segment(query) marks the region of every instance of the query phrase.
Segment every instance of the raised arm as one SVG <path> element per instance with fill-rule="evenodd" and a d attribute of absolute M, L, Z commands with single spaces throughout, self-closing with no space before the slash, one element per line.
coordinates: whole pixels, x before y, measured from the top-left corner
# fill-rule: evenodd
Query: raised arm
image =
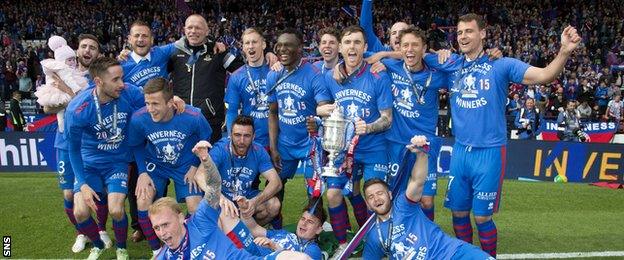
<path fill-rule="evenodd" d="M 372 0 L 362 0 L 362 6 L 360 18 L 360 25 L 363 29 L 365 33 L 366 40 L 368 44 L 368 51 L 375 52 L 383 51 L 384 48 L 382 43 L 376 35 L 374 31 L 373 24 L 373 5 Z"/>
<path fill-rule="evenodd" d="M 427 145 L 427 140 L 425 136 L 415 136 L 411 139 L 411 143 L 407 147 L 410 151 L 416 153 L 417 157 L 416 161 L 411 171 L 411 175 L 409 179 L 406 191 L 406 195 L 409 200 L 414 201 L 420 201 L 422 194 L 425 181 L 427 176 L 428 168 L 428 154 L 424 151 L 421 148 Z"/>
<path fill-rule="evenodd" d="M 542 84 L 546 84 L 551 82 L 562 72 L 567 60 L 574 50 L 579 44 L 582 38 L 577 34 L 577 30 L 571 26 L 567 26 L 563 31 L 561 38 L 561 46 L 559 52 L 555 58 L 547 67 L 543 68 L 534 67 L 532 66 L 528 68 L 524 75 L 522 83 L 526 85 Z"/>
<path fill-rule="evenodd" d="M 198 186 L 203 189 L 205 193 L 204 198 L 210 206 L 216 209 L 219 208 L 219 204 L 221 193 L 221 178 L 217 168 L 209 154 L 208 149 L 212 147 L 209 142 L 205 141 L 199 141 L 192 150 L 195 155 L 201 160 L 201 165 L 197 171 L 202 173 L 195 176 L 201 177 L 206 176 L 201 180 L 197 180 Z"/>

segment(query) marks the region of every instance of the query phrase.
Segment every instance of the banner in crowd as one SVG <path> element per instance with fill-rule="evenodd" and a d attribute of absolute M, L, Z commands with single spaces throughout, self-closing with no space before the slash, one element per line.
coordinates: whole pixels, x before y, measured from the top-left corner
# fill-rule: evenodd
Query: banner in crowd
<path fill-rule="evenodd" d="M 513 179 L 547 181 L 553 181 L 556 176 L 565 176 L 569 182 L 592 182 L 603 181 L 624 182 L 624 144 L 614 144 L 540 141 L 534 140 L 509 140 L 507 147 L 507 165 L 504 178 Z M 54 147 L 55 132 L 0 132 L 0 172 L 31 172 L 54 171 L 56 163 Z M 454 139 L 445 138 L 436 165 L 440 176 L 448 175 Z"/>
<path fill-rule="evenodd" d="M 583 131 L 587 133 L 590 138 L 590 142 L 599 143 L 610 143 L 614 136 L 617 131 L 617 124 L 613 122 L 585 122 L 581 123 L 583 127 Z M 557 124 L 556 120 L 543 120 L 541 124 L 541 131 L 543 140 L 552 141 L 558 141 L 559 139 L 557 136 Z"/>

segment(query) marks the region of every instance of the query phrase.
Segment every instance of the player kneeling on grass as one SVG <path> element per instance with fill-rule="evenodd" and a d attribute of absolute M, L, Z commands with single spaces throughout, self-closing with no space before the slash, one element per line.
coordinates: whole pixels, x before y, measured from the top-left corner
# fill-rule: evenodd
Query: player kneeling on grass
<path fill-rule="evenodd" d="M 255 238 L 254 242 L 261 247 L 258 250 L 261 255 L 267 255 L 275 251 L 290 250 L 304 253 L 313 259 L 318 260 L 323 259 L 322 252 L 316 241 L 319 235 L 323 231 L 322 226 L 326 219 L 326 214 L 321 201 L 320 197 L 318 200 L 311 200 L 305 208 L 298 222 L 295 234 L 282 229 L 276 230 L 268 230 L 260 225 L 252 218 L 243 218 L 243 220 Z M 236 201 L 240 204 L 245 204 L 245 201 Z"/>
<path fill-rule="evenodd" d="M 180 206 L 171 198 L 166 197 L 157 200 L 149 207 L 149 216 L 156 234 L 164 244 L 163 249 L 155 258 L 160 259 L 262 259 L 310 259 L 305 254 L 292 251 L 275 252 L 263 258 L 255 256 L 244 250 L 238 249 L 221 231 L 218 226 L 219 208 L 221 193 L 221 177 L 207 150 L 211 147 L 207 141 L 201 141 L 192 149 L 202 162 L 200 173 L 195 176 L 197 184 L 205 193 L 196 211 L 190 218 L 186 219 Z"/>
<path fill-rule="evenodd" d="M 234 201 L 233 199 L 239 196 L 245 197 L 248 203 L 244 208 L 239 205 L 241 215 L 245 217 L 253 217 L 260 225 L 264 225 L 268 223 L 280 213 L 280 203 L 278 199 L 275 195 L 282 189 L 282 184 L 269 156 L 264 147 L 254 142 L 254 122 L 252 117 L 240 115 L 233 122 L 229 138 L 225 138 L 216 143 L 210 151 L 210 155 L 219 171 L 221 175 L 223 194 L 227 200 Z M 257 190 L 252 187 L 254 181 L 258 175 L 262 175 L 268 182 L 263 191 Z"/>
<path fill-rule="evenodd" d="M 417 155 L 416 163 L 411 162 L 407 165 L 413 165 L 405 193 L 399 193 L 394 201 L 386 183 L 379 179 L 372 179 L 365 182 L 364 187 L 364 194 L 368 208 L 376 213 L 376 222 L 368 232 L 363 254 L 363 259 L 380 259 L 386 255 L 391 259 L 495 259 L 487 253 L 472 245 L 447 235 L 434 223 L 429 220 L 422 210 L 420 202 L 428 170 L 428 154 L 421 149 L 427 144 L 426 136 L 414 136 L 406 147 Z"/>
<path fill-rule="evenodd" d="M 139 223 L 143 233 L 146 237 L 154 255 L 158 254 L 160 243 L 153 230 L 149 220 L 147 210 L 154 200 L 163 196 L 167 186 L 167 181 L 171 178 L 175 184 L 176 197 L 178 201 L 186 201 L 189 213 L 195 212 L 202 197 L 202 192 L 198 189 L 194 176 L 200 162 L 191 150 L 194 145 L 201 140 L 209 139 L 211 132 L 211 128 L 199 109 L 191 106 L 187 105 L 182 113 L 177 113 L 172 90 L 166 80 L 162 78 L 156 78 L 148 81 L 144 88 L 145 106 L 132 115 L 129 134 L 129 144 L 132 148 L 137 165 L 140 174 L 137 181 L 136 191 Z"/>

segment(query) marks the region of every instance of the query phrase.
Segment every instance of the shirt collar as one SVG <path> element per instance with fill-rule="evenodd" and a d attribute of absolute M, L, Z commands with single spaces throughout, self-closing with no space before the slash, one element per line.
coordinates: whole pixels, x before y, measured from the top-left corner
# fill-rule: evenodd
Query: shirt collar
<path fill-rule="evenodd" d="M 137 54 L 133 51 L 130 55 L 134 61 L 138 64 L 141 60 L 145 59 L 149 61 L 151 61 L 151 54 L 149 51 L 148 54 L 146 56 L 142 57 Z"/>

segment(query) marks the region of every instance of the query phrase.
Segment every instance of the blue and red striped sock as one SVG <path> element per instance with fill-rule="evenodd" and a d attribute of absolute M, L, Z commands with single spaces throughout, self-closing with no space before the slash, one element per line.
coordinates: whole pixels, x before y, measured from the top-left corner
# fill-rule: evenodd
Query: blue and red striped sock
<path fill-rule="evenodd" d="M 429 220 L 434 221 L 435 216 L 434 214 L 435 210 L 435 206 L 433 204 L 432 207 L 427 209 L 428 208 L 422 208 L 422 210 Z"/>
<path fill-rule="evenodd" d="M 106 224 L 108 216 L 108 213 L 107 194 L 103 193 L 97 193 L 100 199 L 99 201 L 95 200 L 97 205 L 96 218 L 97 216 L 97 223 L 99 231 L 106 231 Z"/>
<path fill-rule="evenodd" d="M 354 211 L 354 214 L 358 224 L 360 228 L 364 225 L 367 220 L 369 216 L 369 211 L 368 213 L 367 207 L 363 198 L 361 194 L 356 194 L 358 195 L 352 196 L 349 198 Z"/>
<path fill-rule="evenodd" d="M 77 224 L 76 227 L 80 232 L 88 237 L 92 242 L 95 247 L 102 249 L 104 249 L 104 244 L 99 235 L 97 225 L 91 216 L 88 219 L 83 222 Z"/>
<path fill-rule="evenodd" d="M 139 224 L 141 228 L 146 239 L 152 250 L 156 250 L 160 248 L 160 241 L 156 235 L 152 227 L 152 224 L 149 218 L 148 211 L 143 211 L 139 210 L 138 212 L 137 210 L 138 220 Z"/>
<path fill-rule="evenodd" d="M 473 240 L 473 230 L 470 219 L 469 215 L 465 217 L 457 217 L 453 216 L 452 220 L 453 224 L 453 228 L 457 238 L 466 242 L 472 244 Z"/>
<path fill-rule="evenodd" d="M 68 217 L 69 221 L 75 226 L 77 225 L 77 222 L 74 215 L 73 209 L 73 205 L 74 205 L 73 201 L 65 200 L 64 201 L 64 208 L 65 212 Z"/>
<path fill-rule="evenodd" d="M 492 256 L 492 257 L 496 257 L 497 241 L 497 229 L 494 222 L 491 218 L 489 221 L 483 223 L 477 224 L 478 233 L 481 246 L 482 250 L 486 252 Z"/>
<path fill-rule="evenodd" d="M 117 249 L 118 248 L 126 249 L 126 245 L 128 228 L 128 219 L 126 213 L 124 212 L 121 220 L 117 220 L 113 219 L 113 227 L 115 235 Z"/>
<path fill-rule="evenodd" d="M 337 240 L 338 240 L 339 244 L 343 244 L 347 242 L 346 237 L 347 225 L 348 219 L 348 215 L 346 206 L 344 203 L 334 208 L 329 207 L 328 209 L 330 217 L 330 220 L 332 228 Z"/>

